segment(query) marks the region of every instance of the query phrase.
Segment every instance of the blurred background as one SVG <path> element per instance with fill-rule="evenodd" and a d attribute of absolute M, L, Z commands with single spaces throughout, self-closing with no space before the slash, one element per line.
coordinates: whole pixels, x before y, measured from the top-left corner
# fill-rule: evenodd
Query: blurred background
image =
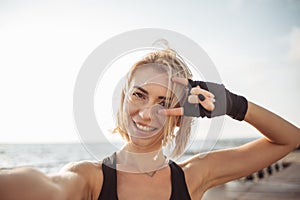
<path fill-rule="evenodd" d="M 107 1 L 97 0 L 38 1 L 30 0 L 0 0 L 0 168 L 24 165 L 34 166 L 47 173 L 56 172 L 68 162 L 86 159 L 96 159 L 83 146 L 76 130 L 73 118 L 73 92 L 76 79 L 83 63 L 93 50 L 110 38 L 126 31 L 143 28 L 159 28 L 171 30 L 183 34 L 198 43 L 207 53 L 214 63 L 225 86 L 233 92 L 246 96 L 250 100 L 278 114 L 299 127 L 300 119 L 300 0 L 193 0 L 183 1 L 177 0 L 153 1 L 137 0 L 120 1 L 114 0 Z M 291 181 L 282 184 L 287 176 L 293 181 L 296 192 L 300 186 L 295 181 L 300 167 L 298 158 L 298 164 L 283 173 L 278 173 L 270 179 L 271 185 L 264 182 L 233 182 L 207 193 L 206 199 L 231 199 L 233 194 L 245 198 L 244 192 L 256 185 L 259 199 L 267 197 L 261 191 L 268 191 L 279 199 L 287 199 L 286 194 L 294 194 L 295 199 L 299 199 L 300 194 L 291 192 Z M 219 140 L 213 148 L 218 149 L 240 145 L 261 136 L 257 130 L 243 122 L 238 122 L 226 117 Z M 106 143 L 94 147 L 103 157 L 113 152 L 112 146 Z M 199 151 L 199 143 L 195 141 L 183 159 Z M 208 120 L 203 118 L 201 123 L 205 124 Z M 101 105 L 95 108 L 101 112 Z M 276 183 L 276 175 L 280 181 Z"/>
<path fill-rule="evenodd" d="M 300 1 L 260 0 L 247 1 L 241 0 L 181 1 L 177 0 L 127 1 L 35 1 L 1 0 L 0 5 L 0 89 L 1 93 L 0 108 L 0 144 L 19 143 L 65 143 L 80 142 L 73 120 L 72 102 L 74 85 L 81 66 L 90 53 L 103 42 L 112 37 L 126 31 L 141 28 L 160 28 L 172 30 L 187 36 L 196 42 L 204 49 L 215 64 L 226 87 L 236 93 L 244 95 L 250 100 L 269 109 L 295 124 L 299 127 L 300 72 Z M 239 123 L 228 118 L 223 128 L 222 139 L 245 138 L 252 138 L 260 136 L 257 131 L 243 122 Z"/>

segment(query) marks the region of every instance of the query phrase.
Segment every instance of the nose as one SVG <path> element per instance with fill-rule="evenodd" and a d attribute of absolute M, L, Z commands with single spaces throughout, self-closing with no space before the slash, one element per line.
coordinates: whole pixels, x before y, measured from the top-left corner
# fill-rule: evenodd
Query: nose
<path fill-rule="evenodd" d="M 159 110 L 163 109 L 163 107 L 159 105 L 153 105 L 149 106 L 145 105 L 145 106 L 139 109 L 138 114 L 140 118 L 144 122 L 156 124 L 158 126 L 164 126 L 167 118 L 167 116 L 162 115 L 158 114 Z"/>
<path fill-rule="evenodd" d="M 139 115 L 142 119 L 146 121 L 147 120 L 151 120 L 151 112 L 152 106 L 145 106 L 145 107 L 140 109 L 139 111 Z"/>
<path fill-rule="evenodd" d="M 165 120 L 165 116 L 160 115 L 158 114 L 159 110 L 163 108 L 163 107 L 159 105 L 155 105 L 156 104 L 152 105 L 146 105 L 139 109 L 139 115 L 142 119 L 146 121 L 146 120 L 150 120 L 150 121 L 155 119 L 164 121 Z"/>

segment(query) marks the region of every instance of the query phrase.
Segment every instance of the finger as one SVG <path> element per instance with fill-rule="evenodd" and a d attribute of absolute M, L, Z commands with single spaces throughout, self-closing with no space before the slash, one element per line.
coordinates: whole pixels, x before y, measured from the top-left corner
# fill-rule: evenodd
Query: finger
<path fill-rule="evenodd" d="M 214 103 L 213 102 L 208 100 L 209 101 L 200 102 L 200 103 L 205 109 L 209 111 L 213 111 L 215 107 Z"/>
<path fill-rule="evenodd" d="M 207 110 L 210 111 L 214 110 L 215 106 L 214 107 L 214 102 L 209 98 L 207 98 L 203 101 L 201 101 L 198 97 L 198 95 L 189 95 L 188 100 L 188 102 L 192 104 L 196 104 L 200 103 L 202 106 L 203 107 Z"/>
<path fill-rule="evenodd" d="M 172 81 L 175 83 L 178 83 L 185 86 L 188 86 L 189 82 L 188 83 L 188 79 L 184 78 L 176 77 L 172 77 Z"/>
<path fill-rule="evenodd" d="M 184 111 L 182 107 L 178 107 L 180 108 L 165 109 L 159 110 L 158 113 L 162 115 L 171 116 L 179 116 L 183 115 Z"/>
<path fill-rule="evenodd" d="M 206 90 L 200 88 L 200 86 L 196 86 L 198 87 L 193 87 L 190 92 L 191 94 L 196 95 L 201 94 L 209 98 L 213 98 L 215 97 L 214 94 L 213 94 L 210 92 Z"/>
<path fill-rule="evenodd" d="M 199 102 L 199 100 L 198 95 L 189 95 L 188 98 L 188 102 L 191 104 L 198 104 Z"/>

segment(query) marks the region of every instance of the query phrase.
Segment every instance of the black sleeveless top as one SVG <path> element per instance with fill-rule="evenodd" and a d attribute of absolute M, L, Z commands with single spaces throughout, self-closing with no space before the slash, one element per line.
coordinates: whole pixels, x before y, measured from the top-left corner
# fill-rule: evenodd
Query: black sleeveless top
<path fill-rule="evenodd" d="M 116 152 L 112 155 L 104 159 L 102 164 L 103 178 L 103 184 L 102 189 L 98 198 L 98 200 L 118 200 L 117 193 L 117 182 L 116 161 Z M 185 180 L 184 172 L 183 171 L 175 162 L 171 161 L 170 160 L 169 164 L 171 171 L 171 178 L 172 190 L 170 200 L 191 200 Z"/>

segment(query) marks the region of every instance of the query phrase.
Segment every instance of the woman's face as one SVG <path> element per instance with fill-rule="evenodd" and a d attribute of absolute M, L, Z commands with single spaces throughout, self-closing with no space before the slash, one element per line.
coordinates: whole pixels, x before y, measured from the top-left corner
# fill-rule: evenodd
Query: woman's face
<path fill-rule="evenodd" d="M 167 96 L 168 88 L 168 75 L 160 70 L 154 68 L 150 66 L 139 66 L 134 73 L 130 82 L 127 93 L 125 94 L 124 111 L 127 121 L 126 126 L 127 132 L 130 138 L 130 142 L 141 148 L 156 150 L 156 149 L 161 147 L 164 129 L 166 121 L 166 116 L 161 115 L 157 112 L 161 109 L 168 108 L 171 99 Z"/>

